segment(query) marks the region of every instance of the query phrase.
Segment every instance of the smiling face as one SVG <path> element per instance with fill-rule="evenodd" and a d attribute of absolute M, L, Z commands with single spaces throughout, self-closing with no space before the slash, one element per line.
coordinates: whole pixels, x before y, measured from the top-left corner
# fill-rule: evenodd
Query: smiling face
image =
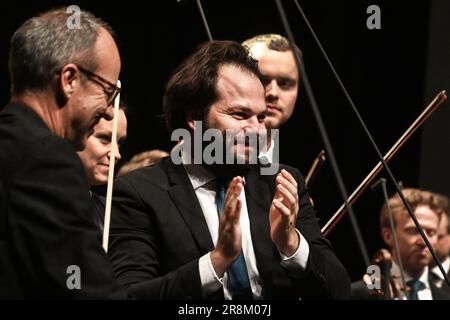
<path fill-rule="evenodd" d="M 292 115 L 294 110 L 297 98 L 299 85 L 299 77 L 294 56 L 292 50 L 284 51 L 280 51 L 272 50 L 260 43 L 251 49 L 253 55 L 258 61 L 258 65 L 263 81 L 265 88 L 265 97 L 268 113 L 265 121 L 268 129 L 281 127 Z"/>
<path fill-rule="evenodd" d="M 94 129 L 94 133 L 87 139 L 86 146 L 84 150 L 78 153 L 87 173 L 88 181 L 90 185 L 97 185 L 106 184 L 108 179 L 109 166 L 110 162 L 111 143 L 112 133 L 113 121 L 106 121 L 105 119 L 101 119 Z M 117 132 L 117 142 L 119 147 L 126 137 L 127 131 L 127 120 L 123 110 L 119 110 L 119 114 Z M 121 158 L 120 152 L 118 147 L 116 147 L 115 155 L 116 153 L 115 162 L 119 161 Z"/>
<path fill-rule="evenodd" d="M 416 228 L 414 222 L 405 211 L 395 215 L 395 225 L 401 258 L 405 271 L 413 277 L 418 277 L 423 273 L 424 269 L 431 261 L 431 255 L 429 251 Z M 419 223 L 423 229 L 430 243 L 434 247 L 437 242 L 437 233 L 439 221 L 439 217 L 437 213 L 432 210 L 426 205 L 419 205 L 414 212 Z M 393 237 L 389 228 L 382 228 L 382 234 L 386 243 L 391 249 L 394 259 L 398 262 L 398 258 L 394 249 Z"/>
<path fill-rule="evenodd" d="M 266 113 L 266 107 L 264 101 L 264 89 L 259 79 L 253 74 L 248 71 L 239 68 L 229 64 L 219 67 L 218 76 L 216 87 L 218 97 L 216 102 L 212 104 L 206 117 L 205 122 L 206 129 L 213 128 L 218 129 L 224 135 L 226 130 L 230 130 L 237 135 L 257 135 L 265 131 L 265 126 L 264 122 Z M 230 152 L 234 155 L 234 159 L 243 158 L 241 161 L 248 163 L 251 154 L 256 154 L 257 150 L 253 150 L 251 146 L 247 143 L 238 143 L 235 141 Z M 189 126 L 193 127 L 192 121 Z"/>

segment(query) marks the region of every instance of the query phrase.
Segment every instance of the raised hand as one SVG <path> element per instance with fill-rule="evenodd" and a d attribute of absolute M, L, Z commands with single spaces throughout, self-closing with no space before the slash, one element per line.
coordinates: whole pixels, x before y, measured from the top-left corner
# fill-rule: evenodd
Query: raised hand
<path fill-rule="evenodd" d="M 241 177 L 234 177 L 230 183 L 227 190 L 224 201 L 224 211 L 220 214 L 219 225 L 219 234 L 216 248 L 211 253 L 211 261 L 218 276 L 222 276 L 228 267 L 240 254 L 242 246 L 242 231 L 240 225 L 240 214 L 242 203 L 239 197 L 243 189 L 243 181 Z"/>
<path fill-rule="evenodd" d="M 278 175 L 276 179 L 276 190 L 269 214 L 271 234 L 271 238 L 277 247 L 284 255 L 289 256 L 295 253 L 299 245 L 300 240 L 298 234 L 295 229 L 298 211 L 299 210 L 298 187 L 297 182 L 289 172 L 283 169 Z"/>

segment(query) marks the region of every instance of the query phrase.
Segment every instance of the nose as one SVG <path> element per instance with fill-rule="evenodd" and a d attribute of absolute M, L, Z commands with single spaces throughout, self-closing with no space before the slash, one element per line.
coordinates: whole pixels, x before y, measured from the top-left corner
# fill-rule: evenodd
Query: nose
<path fill-rule="evenodd" d="M 114 149 L 115 147 L 115 163 L 116 163 L 121 159 L 121 155 L 119 147 L 117 143 L 116 142 Z M 111 161 L 111 150 L 108 154 L 108 156 L 110 159 Z"/>
<path fill-rule="evenodd" d="M 417 235 L 417 239 L 416 241 L 417 245 L 422 246 L 420 247 L 425 247 L 426 245 L 425 246 L 425 241 L 423 239 L 420 235 L 421 234 Z M 428 240 L 429 240 L 429 238 L 428 234 L 425 233 Z"/>
<path fill-rule="evenodd" d="M 114 110 L 112 106 L 111 104 L 109 107 L 108 105 L 105 111 L 102 115 L 103 118 L 108 121 L 112 120 L 114 116 Z"/>
<path fill-rule="evenodd" d="M 276 101 L 278 98 L 279 92 L 279 88 L 276 80 L 274 79 L 272 79 L 266 86 L 265 90 L 266 92 L 266 100 L 270 102 L 272 101 Z"/>
<path fill-rule="evenodd" d="M 265 129 L 265 125 L 264 122 L 261 123 L 256 115 L 249 118 L 244 128 L 243 128 L 245 133 L 248 134 L 258 134 L 258 133 L 261 129 Z"/>

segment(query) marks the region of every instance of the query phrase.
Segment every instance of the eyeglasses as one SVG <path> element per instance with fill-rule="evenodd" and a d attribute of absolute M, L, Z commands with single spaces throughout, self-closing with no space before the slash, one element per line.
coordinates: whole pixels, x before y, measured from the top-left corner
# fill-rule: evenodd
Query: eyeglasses
<path fill-rule="evenodd" d="M 103 90 L 107 97 L 107 104 L 108 106 L 112 104 L 119 93 L 120 92 L 120 88 L 115 85 L 102 77 L 78 65 L 77 64 L 78 69 L 84 74 L 92 81 L 96 83 L 101 86 Z"/>

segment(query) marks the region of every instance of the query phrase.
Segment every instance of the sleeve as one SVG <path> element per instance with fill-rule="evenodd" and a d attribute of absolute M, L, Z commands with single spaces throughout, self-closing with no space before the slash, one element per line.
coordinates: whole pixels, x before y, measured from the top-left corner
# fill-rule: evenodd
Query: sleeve
<path fill-rule="evenodd" d="M 84 170 L 76 154 L 69 144 L 51 139 L 42 144 L 30 149 L 19 168 L 12 176 L 8 190 L 8 222 L 14 260 L 19 268 L 18 273 L 25 289 L 25 297 L 35 298 L 78 299 L 121 299 L 127 297 L 124 289 L 120 287 L 115 277 L 110 263 L 101 246 L 99 231 L 94 222 L 91 202 Z"/>
<path fill-rule="evenodd" d="M 289 257 L 284 255 L 280 250 L 279 253 L 282 259 L 281 265 L 287 270 L 293 270 L 291 272 L 300 272 L 306 270 L 309 254 L 309 246 L 306 240 L 300 232 L 296 228 L 296 231 L 300 240 L 299 245 L 295 253 Z"/>
<path fill-rule="evenodd" d="M 165 274 L 161 270 L 161 256 L 166 254 L 158 239 L 159 232 L 157 223 L 152 218 L 153 209 L 145 205 L 134 185 L 127 180 L 129 174 L 117 179 L 115 184 L 112 211 L 109 254 L 113 264 L 114 270 L 121 284 L 127 287 L 134 296 L 141 299 L 203 299 L 199 267 L 199 259 L 191 261 Z M 151 194 L 158 198 L 158 190 L 146 190 L 146 194 Z"/>
<path fill-rule="evenodd" d="M 209 252 L 203 256 L 199 259 L 199 270 L 201 281 L 203 296 L 207 297 L 213 294 L 219 290 L 223 288 L 223 278 L 219 278 L 216 273 L 212 264 L 210 256 L 210 252 Z"/>
<path fill-rule="evenodd" d="M 309 195 L 307 191 L 304 179 L 298 170 L 293 168 L 286 168 L 294 177 L 298 181 L 299 203 L 299 210 L 296 228 L 307 241 L 309 246 L 309 255 L 306 270 L 306 272 L 299 273 L 298 281 L 302 297 L 315 299 L 319 298 L 340 299 L 350 299 L 350 281 L 348 273 L 336 256 L 329 241 L 322 235 L 317 220 L 315 212 L 309 201 Z"/>

